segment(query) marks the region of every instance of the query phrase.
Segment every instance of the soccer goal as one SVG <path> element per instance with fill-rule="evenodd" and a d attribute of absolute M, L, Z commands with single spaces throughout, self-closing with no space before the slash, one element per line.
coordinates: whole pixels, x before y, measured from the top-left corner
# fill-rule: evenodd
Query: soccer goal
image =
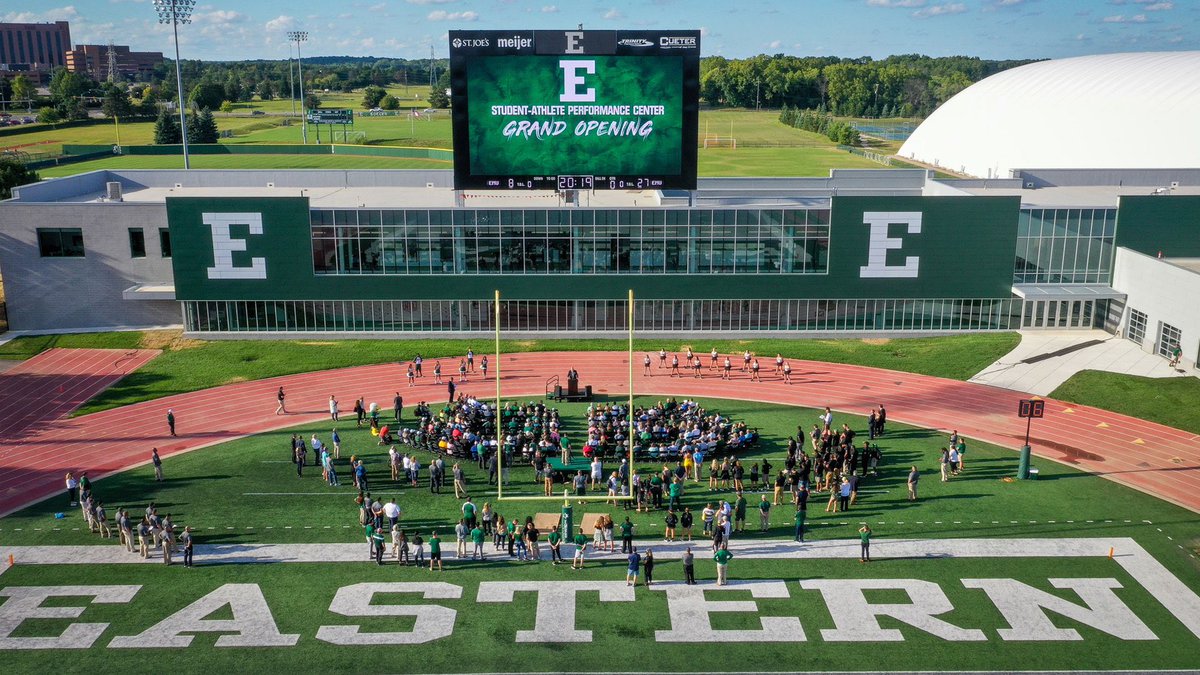
<path fill-rule="evenodd" d="M 730 136 L 720 136 L 713 135 L 707 136 L 703 139 L 703 149 L 714 148 L 724 148 L 737 149 L 737 141 L 736 137 Z"/>

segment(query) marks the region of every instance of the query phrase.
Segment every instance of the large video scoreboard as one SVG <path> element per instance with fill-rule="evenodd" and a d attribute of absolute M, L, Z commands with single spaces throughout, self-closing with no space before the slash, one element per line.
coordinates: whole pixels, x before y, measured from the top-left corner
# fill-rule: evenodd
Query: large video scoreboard
<path fill-rule="evenodd" d="M 450 31 L 455 189 L 696 189 L 700 31 L 529 31 Z"/>

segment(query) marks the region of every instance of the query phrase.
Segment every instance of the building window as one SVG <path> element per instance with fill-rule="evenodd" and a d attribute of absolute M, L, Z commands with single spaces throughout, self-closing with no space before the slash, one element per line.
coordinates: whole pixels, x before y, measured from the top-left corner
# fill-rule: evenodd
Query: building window
<path fill-rule="evenodd" d="M 1181 344 L 1182 340 L 1182 334 L 1180 329 L 1160 321 L 1156 353 L 1160 356 L 1171 358 L 1172 353 L 1176 346 Z"/>
<path fill-rule="evenodd" d="M 130 254 L 132 258 L 144 258 L 146 255 L 145 238 L 143 228 L 129 228 L 128 232 L 129 236 Z"/>
<path fill-rule="evenodd" d="M 40 257 L 84 257 L 84 248 L 82 230 L 78 228 L 38 228 L 37 233 Z"/>
<path fill-rule="evenodd" d="M 1022 209 L 1019 214 L 1014 274 L 1014 283 L 1109 284 L 1111 280 L 1116 222 L 1116 209 Z"/>
<path fill-rule="evenodd" d="M 159 236 L 161 255 L 164 258 L 171 258 L 172 254 L 170 232 L 168 228 L 159 228 Z"/>
<path fill-rule="evenodd" d="M 1129 323 L 1126 332 L 1126 338 L 1140 345 L 1144 343 L 1148 319 L 1147 315 L 1135 309 L 1130 309 Z"/>

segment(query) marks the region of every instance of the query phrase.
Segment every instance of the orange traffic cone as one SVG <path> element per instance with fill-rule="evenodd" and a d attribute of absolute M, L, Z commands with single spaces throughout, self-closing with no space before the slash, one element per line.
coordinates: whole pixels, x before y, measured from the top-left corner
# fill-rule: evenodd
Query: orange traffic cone
<path fill-rule="evenodd" d="M 10 554 L 8 558 L 8 563 L 10 567 L 15 565 L 14 555 Z"/>
<path fill-rule="evenodd" d="M 1109 551 L 1108 556 L 1111 560 L 1114 556 L 1115 547 L 1110 547 L 1110 551 Z"/>

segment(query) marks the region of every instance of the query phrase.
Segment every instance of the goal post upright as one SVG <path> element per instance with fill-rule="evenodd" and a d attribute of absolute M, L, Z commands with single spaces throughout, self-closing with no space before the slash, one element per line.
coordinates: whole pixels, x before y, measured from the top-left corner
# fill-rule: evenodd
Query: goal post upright
<path fill-rule="evenodd" d="M 498 460 L 497 499 L 503 499 L 503 454 L 503 446 L 501 437 L 502 421 L 501 392 L 501 368 L 500 337 L 501 333 L 500 322 L 501 315 L 500 308 L 500 289 L 494 290 L 495 356 L 496 409 L 494 420 L 496 435 L 496 451 L 500 459 Z"/>
<path fill-rule="evenodd" d="M 634 464 L 634 410 L 633 406 L 634 396 L 634 352 L 633 348 L 634 330 L 634 289 L 628 289 L 628 358 L 629 372 L 627 420 L 628 424 L 628 445 L 629 499 L 633 498 L 631 481 Z"/>

